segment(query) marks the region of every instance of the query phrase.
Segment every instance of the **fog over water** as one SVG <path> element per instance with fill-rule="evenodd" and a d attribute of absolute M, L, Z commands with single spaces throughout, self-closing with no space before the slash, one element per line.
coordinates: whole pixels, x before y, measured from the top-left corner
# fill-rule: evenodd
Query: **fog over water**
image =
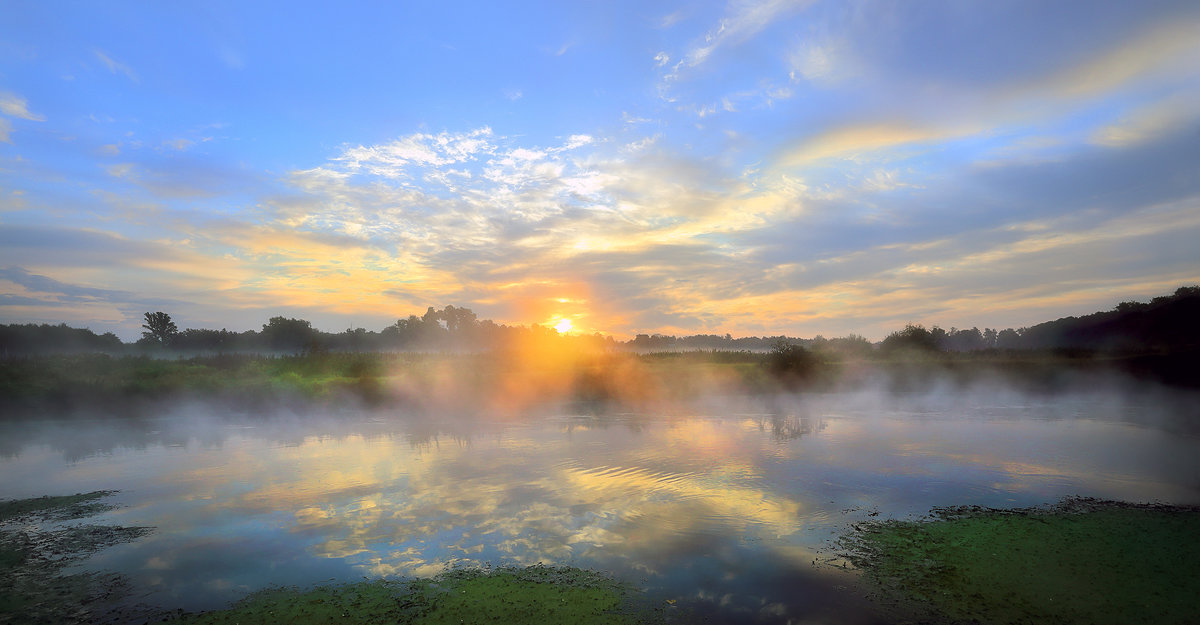
<path fill-rule="evenodd" d="M 448 565 L 566 564 L 606 570 L 685 604 L 719 612 L 719 621 L 772 622 L 806 616 L 847 623 L 872 621 L 849 572 L 821 562 L 836 555 L 830 541 L 858 520 L 922 515 L 934 506 L 969 504 L 1010 507 L 1047 504 L 1069 495 L 1182 504 L 1200 504 L 1200 441 L 1192 396 L 1164 393 L 1120 394 L 1097 387 L 1090 392 L 1035 394 L 993 389 L 911 393 L 843 392 L 749 400 L 717 398 L 656 413 L 600 411 L 568 405 L 517 416 L 511 413 L 439 415 L 348 408 L 334 415 L 238 414 L 199 404 L 178 405 L 151 419 L 120 416 L 0 424 L 0 499 L 118 488 L 118 508 L 96 522 L 156 526 L 153 535 L 100 552 L 85 565 L 128 574 L 138 601 L 170 608 L 217 608 L 263 586 L 435 574 Z"/>

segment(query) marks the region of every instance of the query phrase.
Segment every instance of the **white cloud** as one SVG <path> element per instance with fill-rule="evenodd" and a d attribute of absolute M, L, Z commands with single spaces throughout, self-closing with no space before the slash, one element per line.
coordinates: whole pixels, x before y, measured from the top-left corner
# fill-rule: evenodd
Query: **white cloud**
<path fill-rule="evenodd" d="M 830 42 L 819 42 L 807 41 L 791 53 L 789 61 L 792 71 L 791 78 L 797 80 L 796 75 L 810 82 L 828 82 L 838 79 L 846 79 L 848 72 L 847 64 L 842 56 L 841 48 Z"/>
<path fill-rule="evenodd" d="M 134 174 L 135 166 L 131 163 L 117 163 L 109 166 L 105 168 L 106 173 L 115 178 L 129 178 Z"/>
<path fill-rule="evenodd" d="M 662 67 L 666 65 L 671 61 L 669 55 L 664 52 L 660 52 L 653 57 L 657 67 Z"/>
<path fill-rule="evenodd" d="M 108 69 L 112 74 L 120 73 L 124 75 L 135 83 L 140 82 L 137 74 L 128 66 L 115 60 L 105 52 L 99 49 L 93 49 L 95 55 Z"/>
<path fill-rule="evenodd" d="M 758 0 L 754 1 L 731 2 L 726 16 L 721 19 L 716 27 L 705 34 L 703 44 L 694 47 L 686 53 L 684 60 L 687 67 L 694 67 L 703 63 L 719 48 L 726 45 L 736 45 L 755 36 L 779 17 L 789 12 L 800 9 L 810 4 L 812 0 Z"/>
<path fill-rule="evenodd" d="M 0 142 L 11 143 L 10 134 L 12 129 L 11 122 L 5 118 L 0 118 Z"/>
<path fill-rule="evenodd" d="M 563 149 L 570 150 L 595 142 L 592 136 L 584 134 L 576 134 L 570 136 L 567 143 Z"/>
<path fill-rule="evenodd" d="M 1122 147 L 1134 145 L 1158 138 L 1174 129 L 1186 126 L 1200 115 L 1200 98 L 1194 96 L 1172 98 L 1145 106 L 1133 111 L 1120 119 L 1097 129 L 1091 134 L 1091 141 L 1096 144 L 1111 147 Z"/>
<path fill-rule="evenodd" d="M 41 115 L 30 112 L 28 106 L 26 99 L 10 92 L 0 92 L 0 113 L 12 117 L 33 121 L 45 121 L 45 117 Z"/>
<path fill-rule="evenodd" d="M 623 111 L 621 118 L 623 123 L 632 125 L 635 124 L 648 123 L 654 120 L 633 115 L 626 111 Z"/>
<path fill-rule="evenodd" d="M 667 15 L 659 20 L 659 28 L 669 28 L 680 21 L 685 17 L 684 12 L 680 10 Z"/>
<path fill-rule="evenodd" d="M 407 166 L 437 167 L 464 162 L 490 152 L 493 148 L 490 142 L 491 129 L 485 127 L 466 133 L 441 133 L 437 135 L 418 133 L 403 137 L 387 144 L 368 147 L 360 146 L 346 150 L 337 160 L 347 164 L 351 170 L 364 169 L 374 174 L 384 176 L 404 176 Z"/>

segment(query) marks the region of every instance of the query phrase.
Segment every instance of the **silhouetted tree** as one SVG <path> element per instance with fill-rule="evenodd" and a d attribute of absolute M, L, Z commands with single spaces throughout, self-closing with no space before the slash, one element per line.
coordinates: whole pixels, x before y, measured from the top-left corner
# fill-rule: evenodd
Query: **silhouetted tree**
<path fill-rule="evenodd" d="M 241 335 L 226 329 L 217 330 L 207 329 L 193 329 L 189 328 L 179 332 L 173 340 L 173 348 L 180 350 L 209 351 L 224 352 L 239 349 L 241 341 Z"/>
<path fill-rule="evenodd" d="M 268 323 L 264 325 L 260 335 L 268 348 L 273 350 L 294 352 L 303 351 L 312 351 L 320 347 L 317 330 L 313 329 L 310 322 L 305 320 L 277 316 L 270 319 Z"/>
<path fill-rule="evenodd" d="M 141 326 L 147 330 L 142 333 L 142 344 L 147 343 L 164 347 L 170 347 L 178 332 L 177 326 L 171 319 L 169 314 L 160 311 L 155 313 L 146 312 L 144 315 L 145 323 Z"/>
<path fill-rule="evenodd" d="M 904 351 L 931 352 L 938 350 L 938 338 L 945 335 L 945 331 L 935 326 L 933 331 L 927 330 L 921 325 L 908 324 L 903 330 L 891 334 L 885 338 L 881 345 L 882 350 L 889 353 Z"/>
<path fill-rule="evenodd" d="M 775 341 L 767 361 L 769 370 L 788 386 L 795 387 L 806 381 L 811 377 L 817 366 L 817 360 L 812 353 L 801 346 L 790 342 L 784 338 L 780 338 Z"/>
<path fill-rule="evenodd" d="M 939 346 L 949 350 L 960 351 L 971 351 L 983 349 L 987 347 L 987 343 L 984 335 L 975 327 L 968 330 L 957 330 L 952 328 L 950 332 Z"/>
<path fill-rule="evenodd" d="M 118 337 L 110 332 L 98 336 L 89 329 L 72 328 L 64 324 L 53 325 L 45 324 L 15 324 L 13 325 L 0 325 L 0 355 L 83 352 L 120 352 L 124 346 Z"/>

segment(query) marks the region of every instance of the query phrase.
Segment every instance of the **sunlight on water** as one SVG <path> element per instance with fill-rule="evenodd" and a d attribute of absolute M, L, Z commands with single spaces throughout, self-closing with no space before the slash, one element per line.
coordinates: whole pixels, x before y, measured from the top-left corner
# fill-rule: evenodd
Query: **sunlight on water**
<path fill-rule="evenodd" d="M 169 607 L 204 608 L 220 605 L 266 584 L 303 584 L 377 576 L 436 574 L 449 564 L 569 564 L 603 569 L 644 582 L 666 595 L 701 598 L 734 613 L 769 606 L 775 616 L 819 612 L 845 579 L 840 571 L 811 563 L 830 554 L 829 540 L 851 523 L 876 515 L 903 517 L 940 505 L 1022 506 L 1049 503 L 1069 494 L 1178 503 L 1200 502 L 1200 438 L 1128 418 L 1137 411 L 1107 408 L 1082 398 L 1045 405 L 1033 400 L 984 403 L 928 401 L 882 409 L 877 402 L 832 396 L 793 405 L 788 412 L 704 415 L 562 415 L 528 420 L 449 419 L 439 423 L 388 414 L 349 414 L 326 420 L 231 417 L 194 410 L 150 421 L 125 420 L 52 423 L 38 428 L 6 426 L 3 498 L 120 487 L 122 508 L 108 515 L 116 523 L 156 526 L 157 532 L 140 541 L 111 549 L 95 557 L 95 565 L 125 572 L 145 594 L 138 599 Z"/>

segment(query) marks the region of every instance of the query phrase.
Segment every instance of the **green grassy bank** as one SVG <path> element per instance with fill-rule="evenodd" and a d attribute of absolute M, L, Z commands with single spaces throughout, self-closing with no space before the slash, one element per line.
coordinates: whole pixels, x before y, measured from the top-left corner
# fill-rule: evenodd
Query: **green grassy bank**
<path fill-rule="evenodd" d="M 506 568 L 490 570 L 452 570 L 430 579 L 400 580 L 379 580 L 343 585 L 324 586 L 306 590 L 290 588 L 264 590 L 250 596 L 228 609 L 180 616 L 175 622 L 188 625 L 261 624 L 292 623 L 301 625 L 323 623 L 374 625 L 380 623 L 439 625 L 473 623 L 613 625 L 662 622 L 661 611 L 640 604 L 636 591 L 599 573 L 573 568 L 535 566 L 526 568 Z"/>
<path fill-rule="evenodd" d="M 841 542 L 848 559 L 860 568 L 897 613 L 920 621 L 995 624 L 1026 623 L 1085 624 L 1195 624 L 1200 586 L 1200 509 L 1130 504 L 1070 498 L 1054 508 L 1003 510 L 972 508 L 939 509 L 928 519 L 917 521 L 890 520 L 858 524 Z"/>

